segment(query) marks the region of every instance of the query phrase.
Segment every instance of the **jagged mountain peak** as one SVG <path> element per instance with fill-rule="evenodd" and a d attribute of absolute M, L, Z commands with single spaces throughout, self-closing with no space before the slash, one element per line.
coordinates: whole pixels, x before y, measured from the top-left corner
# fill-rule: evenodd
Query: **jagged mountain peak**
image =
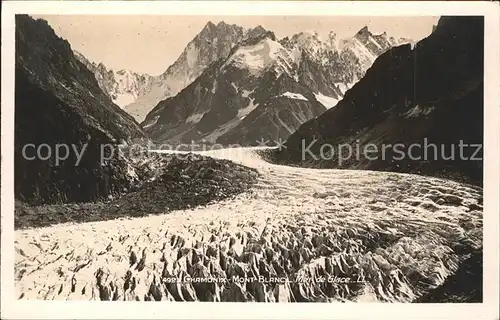
<path fill-rule="evenodd" d="M 374 38 L 378 40 L 379 43 L 383 39 L 387 39 L 387 33 L 385 30 L 384 32 L 379 34 L 375 34 L 369 30 L 368 26 L 364 26 L 356 33 L 354 37 L 364 43 L 370 41 L 370 38 Z"/>
<path fill-rule="evenodd" d="M 74 54 L 68 42 L 57 36 L 46 20 L 34 20 L 27 15 L 16 15 L 15 20 L 15 88 L 15 128 L 16 132 L 15 149 L 16 196 L 22 200 L 37 203 L 51 203 L 63 201 L 92 201 L 120 191 L 126 186 L 127 177 L 126 164 L 118 157 L 114 157 L 105 163 L 99 157 L 99 148 L 103 145 L 110 145 L 122 141 L 131 142 L 134 138 L 144 139 L 144 133 L 138 123 L 128 114 L 115 105 L 99 86 L 94 74 L 77 57 L 82 55 Z M 53 162 L 36 159 L 29 161 L 19 153 L 23 145 L 39 141 L 49 145 L 62 144 L 78 147 L 85 145 L 82 162 L 78 165 L 67 158 L 58 165 Z"/>
<path fill-rule="evenodd" d="M 245 35 L 243 40 L 254 39 L 256 38 L 268 36 L 268 35 L 272 37 L 275 39 L 275 34 L 270 31 L 267 30 L 260 25 L 259 25 L 256 27 L 248 29 Z M 272 33 L 272 36 L 271 35 L 270 33 Z"/>
<path fill-rule="evenodd" d="M 334 31 L 330 31 L 328 34 L 328 39 L 337 39 L 337 35 Z"/>
<path fill-rule="evenodd" d="M 203 38 L 208 36 L 212 39 L 225 33 L 230 33 L 236 31 L 236 32 L 240 32 L 244 29 L 242 27 L 235 24 L 229 24 L 224 21 L 220 21 L 216 24 L 211 21 L 208 21 L 204 28 L 199 32 L 195 38 Z"/>
<path fill-rule="evenodd" d="M 268 31 L 261 25 L 259 25 L 255 27 L 250 30 L 264 32 Z"/>
<path fill-rule="evenodd" d="M 215 62 L 222 60 L 221 72 L 230 66 L 246 70 L 254 76 L 261 76 L 263 71 L 271 70 L 278 76 L 286 72 L 292 79 L 297 79 L 300 64 L 306 54 L 307 65 L 300 72 L 308 74 L 322 70 L 318 80 L 326 84 L 318 86 L 323 94 L 337 98 L 335 83 L 340 82 L 348 87 L 360 78 L 376 57 L 391 46 L 385 36 L 381 36 L 381 40 L 369 33 L 366 40 L 356 40 L 360 43 L 351 45 L 344 57 L 339 59 L 340 52 L 345 46 L 332 30 L 324 40 L 316 31 L 305 31 L 285 38 L 278 41 L 274 33 L 259 25 L 253 28 L 246 29 L 239 26 L 221 21 L 217 22 L 209 21 L 201 31 L 189 42 L 184 51 L 172 65 L 161 75 L 155 79 L 150 93 L 124 108 L 142 122 L 145 115 L 155 107 L 161 100 L 175 95 L 195 80 L 207 68 Z M 342 63 L 359 66 L 354 68 L 342 67 Z M 320 80 L 325 77 L 331 79 L 335 78 L 335 82 Z M 336 75 L 327 77 L 324 72 Z M 353 42 L 356 37 L 351 37 L 348 41 Z M 326 69 L 340 69 L 327 72 Z"/>

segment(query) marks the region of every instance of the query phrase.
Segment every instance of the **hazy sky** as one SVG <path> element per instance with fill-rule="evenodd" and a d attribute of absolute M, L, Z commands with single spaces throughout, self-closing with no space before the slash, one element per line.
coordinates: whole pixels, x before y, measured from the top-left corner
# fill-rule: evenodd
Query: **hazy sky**
<path fill-rule="evenodd" d="M 404 37 L 418 40 L 430 34 L 433 26 L 440 17 L 398 17 L 294 16 L 171 16 L 137 15 L 37 15 L 32 17 L 46 19 L 58 35 L 68 40 L 72 47 L 83 54 L 89 59 L 96 62 L 102 62 L 109 68 L 118 69 L 129 69 L 133 71 L 155 75 L 161 74 L 172 64 L 192 38 L 201 31 L 207 22 L 211 21 L 216 24 L 220 21 L 248 28 L 260 25 L 269 30 L 273 31 L 278 38 L 292 35 L 301 31 L 315 31 L 324 36 L 333 30 L 339 38 L 350 37 L 365 25 L 375 34 L 385 32 L 397 38 Z"/>

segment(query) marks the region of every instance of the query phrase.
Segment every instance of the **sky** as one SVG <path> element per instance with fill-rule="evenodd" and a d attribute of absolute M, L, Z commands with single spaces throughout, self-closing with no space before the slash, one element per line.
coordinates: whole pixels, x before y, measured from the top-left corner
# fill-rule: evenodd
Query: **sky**
<path fill-rule="evenodd" d="M 377 34 L 385 32 L 390 36 L 397 38 L 403 37 L 419 40 L 429 35 L 439 18 L 430 16 L 402 17 L 319 16 L 197 16 L 139 15 L 34 15 L 32 17 L 46 19 L 58 36 L 68 40 L 72 48 L 80 52 L 90 60 L 98 63 L 102 62 L 107 67 L 115 70 L 128 69 L 136 72 L 158 75 L 164 72 L 177 58 L 192 39 L 201 31 L 209 20 L 216 24 L 220 21 L 249 28 L 261 25 L 268 30 L 273 31 L 278 38 L 292 35 L 302 31 L 315 31 L 324 37 L 331 31 L 335 32 L 338 38 L 352 37 L 362 26 L 367 26 L 371 32 Z"/>

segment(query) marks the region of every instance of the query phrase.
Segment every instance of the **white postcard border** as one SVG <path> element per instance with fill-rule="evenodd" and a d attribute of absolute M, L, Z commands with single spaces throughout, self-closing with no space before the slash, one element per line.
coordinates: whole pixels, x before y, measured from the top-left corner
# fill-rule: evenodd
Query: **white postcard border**
<path fill-rule="evenodd" d="M 499 4 L 494 2 L 371 2 L 359 1 L 355 2 L 249 1 L 85 1 L 3 1 L 2 6 L 2 39 L 1 144 L 2 148 L 1 181 L 2 212 L 1 219 L 1 318 L 10 319 L 93 319 L 257 319 L 315 319 L 332 318 L 355 319 L 363 318 L 376 319 L 423 319 L 498 319 L 499 285 L 499 264 L 500 132 L 500 65 Z M 473 304 L 410 304 L 364 303 L 329 304 L 317 303 L 266 304 L 262 303 L 112 302 L 36 301 L 18 300 L 14 293 L 14 185 L 13 156 L 14 139 L 14 15 L 19 13 L 36 14 L 128 14 L 181 15 L 301 15 L 335 16 L 342 15 L 371 16 L 466 15 L 485 15 L 485 69 L 484 202 L 484 282 L 483 303 Z"/>

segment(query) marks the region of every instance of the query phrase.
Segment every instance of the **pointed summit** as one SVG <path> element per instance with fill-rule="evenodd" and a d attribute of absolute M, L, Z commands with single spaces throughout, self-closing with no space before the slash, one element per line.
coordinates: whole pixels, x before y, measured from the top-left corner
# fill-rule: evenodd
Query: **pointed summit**
<path fill-rule="evenodd" d="M 260 25 L 257 26 L 248 30 L 246 35 L 245 38 L 248 39 L 252 38 L 259 37 L 267 33 L 268 31 Z"/>
<path fill-rule="evenodd" d="M 124 108 L 139 121 L 143 121 L 145 116 L 162 100 L 176 95 L 187 86 L 200 76 L 203 71 L 214 62 L 222 58 L 226 58 L 233 47 L 243 39 L 244 33 L 244 29 L 234 24 L 229 24 L 223 21 L 216 21 L 217 25 L 212 21 L 207 21 L 203 28 L 188 44 L 172 65 L 159 76 L 155 77 L 154 81 L 149 87 L 147 92 L 128 105 Z"/>
<path fill-rule="evenodd" d="M 266 32 L 267 30 L 260 25 L 259 25 L 254 28 L 252 29 L 258 31 Z"/>

